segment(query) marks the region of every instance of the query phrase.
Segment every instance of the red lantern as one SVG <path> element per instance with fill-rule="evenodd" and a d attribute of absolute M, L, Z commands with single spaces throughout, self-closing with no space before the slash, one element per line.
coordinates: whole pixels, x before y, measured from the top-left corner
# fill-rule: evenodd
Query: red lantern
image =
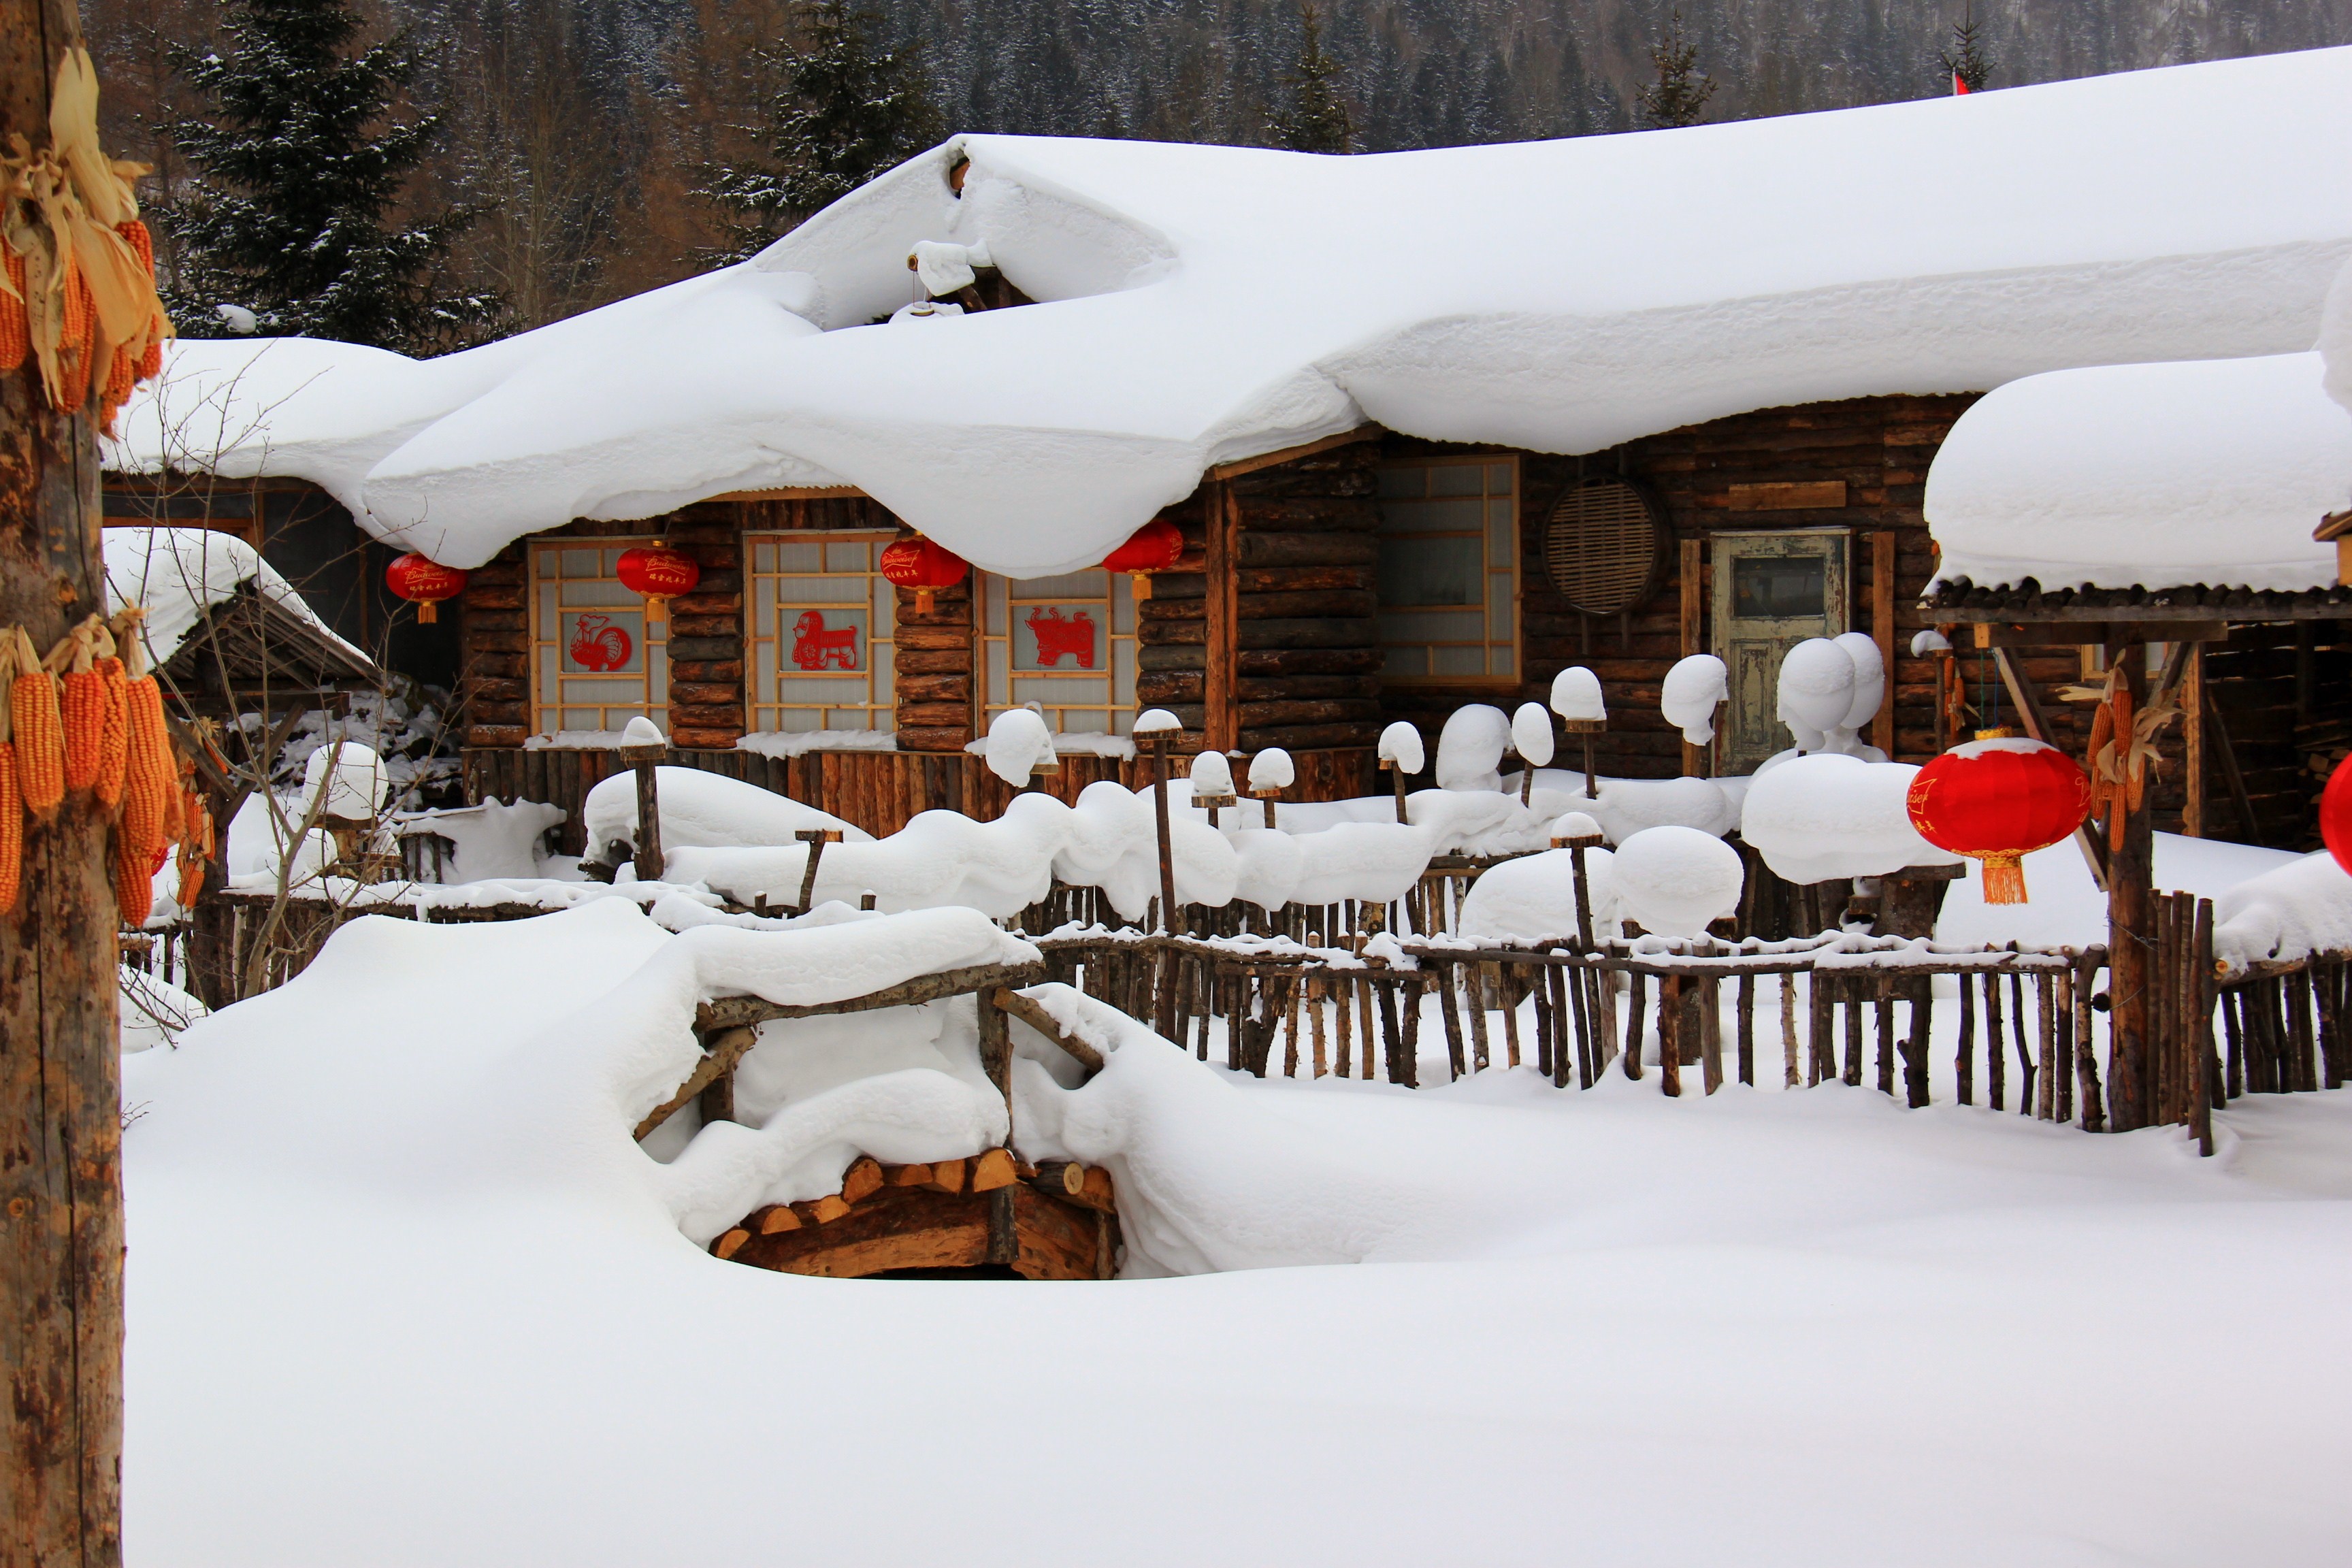
<path fill-rule="evenodd" d="M 2063 839 L 2084 823 L 2090 810 L 2090 782 L 2083 771 L 2068 755 L 2043 742 L 2019 738 L 2011 730 L 1980 730 L 1975 742 L 1957 746 L 1925 765 L 1912 783 L 1907 795 L 1908 816 L 1916 830 L 1937 847 L 1983 862 L 1983 900 L 1990 905 L 2028 901 L 2021 863 L 2023 855 Z"/>
<path fill-rule="evenodd" d="M 1108 571 L 1129 573 L 1136 601 L 1149 600 L 1151 596 L 1150 574 L 1175 568 L 1183 554 L 1184 543 L 1180 529 L 1164 520 L 1155 519 L 1139 528 L 1128 541 L 1106 557 L 1101 565 Z"/>
<path fill-rule="evenodd" d="M 393 561 L 386 571 L 386 584 L 394 594 L 418 605 L 417 619 L 420 624 L 437 623 L 437 604 L 456 596 L 465 588 L 469 576 L 466 572 L 440 565 L 419 552 L 408 552 Z"/>
<path fill-rule="evenodd" d="M 2337 763 L 2324 791 L 2319 812 L 2319 824 L 2324 842 L 2339 867 L 2352 873 L 2352 756 Z"/>
<path fill-rule="evenodd" d="M 935 594 L 963 581 L 970 570 L 970 563 L 963 558 L 927 539 L 919 536 L 895 541 L 883 551 L 877 567 L 883 576 L 897 586 L 915 591 L 918 613 L 929 615 L 932 611 Z"/>
<path fill-rule="evenodd" d="M 645 614 L 647 624 L 658 624 L 666 620 L 667 599 L 690 592 L 699 583 L 700 568 L 693 558 L 667 546 L 639 547 L 624 551 L 617 563 L 617 574 L 624 585 L 646 597 Z"/>

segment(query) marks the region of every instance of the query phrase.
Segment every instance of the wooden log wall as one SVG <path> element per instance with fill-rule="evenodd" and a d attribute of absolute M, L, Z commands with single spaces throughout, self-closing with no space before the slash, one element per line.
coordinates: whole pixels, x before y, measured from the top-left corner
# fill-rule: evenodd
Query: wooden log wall
<path fill-rule="evenodd" d="M 493 560 L 471 571 L 457 605 L 463 648 L 458 698 L 467 748 L 520 748 L 532 730 L 532 720 L 527 541 L 509 544 Z M 480 799 L 468 786 L 468 802 Z"/>
<path fill-rule="evenodd" d="M 1186 725 L 1181 750 L 1198 751 L 1207 733 L 1213 651 L 1210 636 L 1209 531 L 1220 505 L 1230 509 L 1233 633 L 1226 732 L 1244 753 L 1277 746 L 1297 752 L 1372 748 L 1381 724 L 1380 659 L 1374 619 L 1378 515 L 1374 488 L 1381 444 L 1365 440 L 1202 487 L 1194 496 L 1160 514 L 1186 534 L 1188 570 L 1158 575 L 1151 598 L 1139 606 L 1139 704 L 1168 708 Z M 1344 784 L 1345 793 L 1368 793 L 1369 783 Z M 1330 798 L 1303 787 L 1297 798 Z M 1335 762 L 1340 773 L 1371 772 Z"/>
<path fill-rule="evenodd" d="M 973 577 L 968 575 L 963 582 L 936 594 L 931 611 L 921 612 L 915 593 L 901 588 L 897 595 L 894 660 L 897 738 L 902 752 L 959 753 L 976 735 L 976 634 Z"/>
<path fill-rule="evenodd" d="M 1580 458 L 1526 454 L 1520 463 L 1522 681 L 1514 686 L 1399 686 L 1383 693 L 1385 715 L 1415 721 L 1433 745 L 1446 715 L 1465 702 L 1486 701 L 1506 708 L 1545 698 L 1558 670 L 1579 663 L 1594 669 L 1608 694 L 1612 723 L 1595 751 L 1600 767 L 1624 777 L 1672 777 L 1684 772 L 1681 740 L 1657 711 L 1666 669 L 1687 652 L 1705 651 L 1711 624 L 1710 579 L 1703 568 L 1694 583 L 1671 570 L 1659 592 L 1622 617 L 1583 617 L 1557 595 L 1542 567 L 1547 516 L 1563 489 L 1580 478 L 1626 476 L 1661 500 L 1675 545 L 1722 532 L 1838 526 L 1853 530 L 1851 630 L 1873 628 L 1874 535 L 1895 534 L 1895 753 L 1903 760 L 1920 762 L 1934 752 L 1934 668 L 1907 652 L 1911 636 L 1928 623 L 1915 606 L 1934 569 L 1934 554 L 1921 510 L 1927 468 L 1947 433 L 1975 398 L 1960 395 L 1864 398 L 1757 411 L 1649 437 Z M 1834 508 L 1756 510 L 1757 491 L 1732 488 L 1822 483 L 1842 482 L 1846 504 Z M 1469 453 L 1479 448 L 1391 438 L 1381 445 L 1385 458 Z M 1685 647 L 1686 619 L 1697 630 L 1698 647 Z M 1782 494 L 1807 500 L 1801 488 Z"/>

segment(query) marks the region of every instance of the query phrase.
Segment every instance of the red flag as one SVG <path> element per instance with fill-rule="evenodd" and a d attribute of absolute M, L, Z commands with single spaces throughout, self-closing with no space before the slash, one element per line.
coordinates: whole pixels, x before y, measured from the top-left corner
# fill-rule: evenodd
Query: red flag
<path fill-rule="evenodd" d="M 1954 96 L 1968 95 L 1971 90 L 1965 81 L 1956 71 L 1952 78 Z"/>

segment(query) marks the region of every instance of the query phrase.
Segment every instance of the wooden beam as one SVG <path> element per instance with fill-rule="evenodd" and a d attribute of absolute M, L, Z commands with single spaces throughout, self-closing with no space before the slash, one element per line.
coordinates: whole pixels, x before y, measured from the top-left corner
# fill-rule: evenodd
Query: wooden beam
<path fill-rule="evenodd" d="M 997 987 L 989 994 L 996 1006 L 1024 1023 L 1080 1063 L 1089 1077 L 1102 1070 L 1106 1061 L 1095 1047 L 1064 1031 L 1053 1016 L 1035 999 L 1006 987 Z"/>
<path fill-rule="evenodd" d="M 2228 625 L 2318 620 L 2352 620 L 2352 604 L 2334 604 L 2322 601 L 2274 606 L 2178 605 L 2061 605 L 2032 608 L 2018 605 L 1952 606 L 1928 605 L 1924 608 L 1937 623 L 1978 625 L 2074 626 L 2085 622 L 2137 625 L 2207 622 Z M 2071 635 L 2042 639 L 2050 646 L 2097 640 L 2095 637 Z M 2188 634 L 2170 630 L 2150 634 L 2154 640 L 2178 639 Z"/>
<path fill-rule="evenodd" d="M 2222 767 L 2223 774 L 2244 826 L 2249 841 L 2258 847 L 2263 846 L 2265 841 L 2226 724 L 2209 688 L 2201 694 L 2209 731 Z"/>
<path fill-rule="evenodd" d="M 728 491 L 704 498 L 707 501 L 730 502 L 840 499 L 866 499 L 868 493 L 855 486 L 824 486 L 821 487 L 793 487 Z"/>
<path fill-rule="evenodd" d="M 1686 537 L 1679 542 L 1678 607 L 1681 657 L 1687 658 L 1704 651 L 1705 539 Z M 1682 773 L 1686 776 L 1711 776 L 1711 749 L 1681 742 Z"/>
<path fill-rule="evenodd" d="M 1230 489 L 1221 481 L 1208 486 L 1206 496 L 1204 748 L 1221 752 L 1234 749 L 1237 737 L 1237 705 L 1235 700 L 1235 643 L 1237 632 L 1237 576 L 1234 563 L 1236 507 Z"/>
<path fill-rule="evenodd" d="M 830 1003 L 782 1005 L 754 996 L 727 997 L 701 1004 L 697 1009 L 695 1028 L 707 1038 L 719 1029 L 772 1020 L 860 1012 L 895 1006 L 914 1005 L 1002 985 L 1017 988 L 1045 980 L 1043 965 L 981 965 L 926 975 L 862 996 Z"/>
<path fill-rule="evenodd" d="M 1897 550 L 1896 534 L 1889 530 L 1872 533 L 1872 636 L 1877 647 L 1884 673 L 1884 694 L 1881 705 L 1871 720 L 1871 743 L 1893 760 L 1895 744 L 1895 603 Z"/>
<path fill-rule="evenodd" d="M 1385 428 L 1376 424 L 1367 424 L 1347 431 L 1274 451 L 1214 465 L 1203 471 L 1203 483 L 1218 483 L 1352 444 L 1376 439 L 1386 434 Z"/>
<path fill-rule="evenodd" d="M 2185 761 L 2185 796 L 2183 811 L 2183 836 L 2202 838 L 2205 831 L 2205 764 L 2204 747 L 2205 709 L 2202 644 L 2192 645 L 2180 705 L 2183 714 Z"/>
<path fill-rule="evenodd" d="M 698 1098 L 732 1070 L 757 1040 L 757 1030 L 746 1025 L 721 1029 L 715 1037 L 707 1035 L 705 1054 L 677 1091 L 646 1115 L 632 1134 L 640 1142 L 688 1102 Z M 727 1109 L 731 1116 L 731 1089 L 727 1098 Z"/>
<path fill-rule="evenodd" d="M 1848 487 L 1843 480 L 1822 481 L 1782 481 L 1731 484 L 1727 491 L 1727 510 L 1734 512 L 1843 509 L 1848 503 Z"/>

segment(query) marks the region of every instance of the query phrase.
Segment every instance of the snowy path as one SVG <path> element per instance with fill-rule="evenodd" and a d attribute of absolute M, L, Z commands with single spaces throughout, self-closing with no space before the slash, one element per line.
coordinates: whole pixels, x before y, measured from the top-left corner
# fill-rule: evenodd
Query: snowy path
<path fill-rule="evenodd" d="M 1158 1142 L 1154 1180 L 1269 1232 L 1334 1193 L 1412 1193 L 1364 1264 L 1093 1285 L 834 1281 L 772 1275 L 712 1260 L 679 1236 L 618 1129 L 583 1125 L 571 1095 L 536 1093 L 547 1041 L 595 1031 L 598 995 L 669 937 L 607 913 L 536 947 L 436 930 L 446 962 L 280 992 L 129 1064 L 130 1097 L 152 1107 L 126 1138 L 131 1205 L 129 1555 L 155 1564 L 1181 1563 L 2340 1563 L 2352 1551 L 2333 1458 L 2352 1432 L 2352 1372 L 2335 1352 L 2352 1264 L 2352 1096 L 2242 1103 L 2221 1121 L 2225 1157 L 2200 1163 L 2166 1131 L 2107 1139 L 1949 1106 L 1910 1114 L 1867 1089 L 1664 1100 L 1652 1081 L 1558 1096 L 1523 1071 L 1417 1094 L 1361 1084 L 1247 1083 L 1166 1057 L 1114 1087 L 1184 1126 Z"/>

